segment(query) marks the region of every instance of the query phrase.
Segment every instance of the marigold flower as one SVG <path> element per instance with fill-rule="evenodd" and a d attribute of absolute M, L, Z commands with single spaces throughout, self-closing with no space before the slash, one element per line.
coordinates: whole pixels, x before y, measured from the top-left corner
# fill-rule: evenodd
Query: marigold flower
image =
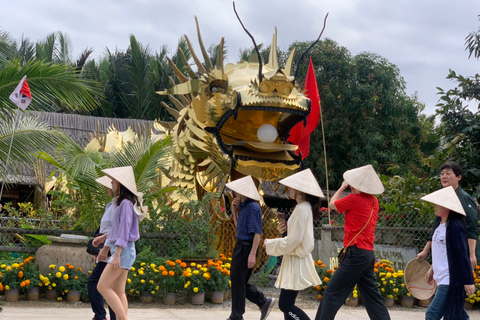
<path fill-rule="evenodd" d="M 193 290 L 193 292 L 197 293 L 199 290 L 197 287 L 194 287 Z"/>
<path fill-rule="evenodd" d="M 65 268 L 66 267 L 63 266 L 59 267 L 59 271 L 62 272 L 66 271 L 65 270 Z"/>
<path fill-rule="evenodd" d="M 57 272 L 56 275 L 57 278 L 61 278 L 62 277 L 62 273 L 61 272 Z"/>
<path fill-rule="evenodd" d="M 64 274 L 63 277 L 64 280 L 68 280 L 69 279 L 69 275 L 68 274 Z"/>

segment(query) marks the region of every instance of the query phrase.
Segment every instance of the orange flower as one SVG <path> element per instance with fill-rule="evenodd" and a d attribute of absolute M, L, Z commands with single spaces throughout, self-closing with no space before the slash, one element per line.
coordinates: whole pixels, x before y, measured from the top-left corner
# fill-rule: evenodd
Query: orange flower
<path fill-rule="evenodd" d="M 181 264 L 183 262 L 179 259 L 178 259 L 174 261 L 178 264 Z"/>
<path fill-rule="evenodd" d="M 165 270 L 163 271 L 162 272 L 162 276 L 167 276 L 168 274 L 169 273 Z"/>
<path fill-rule="evenodd" d="M 27 279 L 24 281 L 26 286 L 30 285 L 31 281 L 30 283 L 30 280 Z"/>
<path fill-rule="evenodd" d="M 19 271 L 18 274 L 18 278 L 22 278 L 23 276 L 23 271 Z"/>
<path fill-rule="evenodd" d="M 326 277 L 322 280 L 326 283 L 327 283 L 331 280 L 327 277 Z"/>
<path fill-rule="evenodd" d="M 182 262 L 181 265 L 182 268 L 186 268 L 187 267 L 186 263 Z"/>
<path fill-rule="evenodd" d="M 323 297 L 320 293 L 317 297 L 320 301 Z"/>
<path fill-rule="evenodd" d="M 2 283 L 0 283 L 0 292 L 4 290 L 4 287 Z"/>
<path fill-rule="evenodd" d="M 20 283 L 21 288 L 22 287 L 26 287 L 24 286 L 26 285 L 24 281 Z"/>
<path fill-rule="evenodd" d="M 175 272 L 173 271 L 169 271 L 169 275 L 173 277 L 175 274 Z"/>

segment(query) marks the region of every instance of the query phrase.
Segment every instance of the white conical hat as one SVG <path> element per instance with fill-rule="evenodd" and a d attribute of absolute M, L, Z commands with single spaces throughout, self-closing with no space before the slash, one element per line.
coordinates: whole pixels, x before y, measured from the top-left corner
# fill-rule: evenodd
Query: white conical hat
<path fill-rule="evenodd" d="M 244 196 L 257 201 L 260 201 L 260 194 L 259 194 L 257 189 L 251 176 L 245 176 L 245 177 L 235 180 L 226 184 L 226 187 Z"/>
<path fill-rule="evenodd" d="M 279 181 L 279 183 L 288 187 L 317 197 L 324 198 L 324 195 L 315 177 L 310 169 L 305 169 Z"/>
<path fill-rule="evenodd" d="M 112 188 L 112 180 L 107 176 L 103 176 L 101 177 L 96 179 L 95 181 L 111 190 Z"/>
<path fill-rule="evenodd" d="M 421 300 L 425 300 L 430 298 L 435 293 L 436 287 L 435 282 L 429 285 L 426 281 L 426 274 L 430 268 L 430 264 L 426 261 L 415 258 L 409 261 L 406 266 L 404 272 L 404 281 L 408 291 L 416 298 Z"/>
<path fill-rule="evenodd" d="M 148 208 L 147 206 L 143 206 L 143 194 L 142 192 L 138 192 L 137 197 L 138 202 L 136 202 L 134 206 L 134 210 L 138 217 L 138 220 L 141 221 L 144 219 L 148 212 Z"/>
<path fill-rule="evenodd" d="M 422 197 L 421 200 L 423 200 L 431 203 L 436 204 L 465 216 L 466 215 L 462 205 L 453 187 L 449 186 L 441 189 Z"/>
<path fill-rule="evenodd" d="M 133 169 L 130 165 L 125 167 L 119 167 L 108 169 L 101 170 L 103 173 L 110 178 L 116 180 L 135 195 L 138 195 Z"/>
<path fill-rule="evenodd" d="M 382 182 L 373 168 L 371 164 L 364 166 L 346 171 L 343 175 L 344 180 L 351 186 L 356 189 L 362 192 L 369 194 L 380 194 L 384 192 L 384 188 Z"/>

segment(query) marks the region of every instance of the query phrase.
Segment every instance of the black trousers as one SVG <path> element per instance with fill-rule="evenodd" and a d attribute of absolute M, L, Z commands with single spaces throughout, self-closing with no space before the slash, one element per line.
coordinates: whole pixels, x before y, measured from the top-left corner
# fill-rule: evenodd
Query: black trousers
<path fill-rule="evenodd" d="M 353 290 L 356 284 L 370 319 L 375 320 L 390 320 L 390 316 L 382 298 L 379 293 L 374 273 L 375 255 L 373 251 L 361 249 L 355 245 L 348 248 L 346 258 L 336 271 L 328 285 L 318 309 L 315 320 L 329 320 L 334 319 L 336 314 L 346 299 Z"/>
<path fill-rule="evenodd" d="M 252 242 L 238 241 L 237 242 L 232 255 L 232 260 L 230 272 L 231 287 L 232 293 L 232 306 L 230 318 L 232 320 L 239 320 L 243 319 L 243 315 L 245 312 L 245 307 L 246 299 L 260 307 L 264 305 L 267 301 L 267 300 L 263 293 L 260 291 L 253 285 L 248 282 L 253 270 L 254 269 L 248 269 L 248 259 L 252 246 Z"/>
<path fill-rule="evenodd" d="M 296 298 L 298 294 L 298 291 L 292 290 L 281 289 L 279 299 L 279 308 L 284 314 L 284 319 L 287 320 L 311 320 L 306 313 L 295 305 Z"/>
<path fill-rule="evenodd" d="M 105 268 L 107 264 L 106 262 L 101 262 L 99 261 L 90 275 L 88 279 L 87 286 L 88 294 L 91 305 L 92 310 L 94 313 L 94 320 L 106 320 L 106 311 L 104 307 L 104 299 L 102 295 L 98 292 L 97 287 L 100 277 Z M 116 316 L 113 310 L 109 306 L 110 320 L 116 320 Z"/>

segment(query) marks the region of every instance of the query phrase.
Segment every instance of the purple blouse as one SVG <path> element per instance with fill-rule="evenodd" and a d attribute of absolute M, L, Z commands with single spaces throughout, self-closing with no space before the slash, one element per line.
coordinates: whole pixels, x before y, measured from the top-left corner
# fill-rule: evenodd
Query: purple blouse
<path fill-rule="evenodd" d="M 133 203 L 125 198 L 115 210 L 112 216 L 112 226 L 106 240 L 105 245 L 109 245 L 113 243 L 117 246 L 124 248 L 126 247 L 128 242 L 134 242 L 139 239 L 139 226 L 138 219 L 133 207 Z"/>

